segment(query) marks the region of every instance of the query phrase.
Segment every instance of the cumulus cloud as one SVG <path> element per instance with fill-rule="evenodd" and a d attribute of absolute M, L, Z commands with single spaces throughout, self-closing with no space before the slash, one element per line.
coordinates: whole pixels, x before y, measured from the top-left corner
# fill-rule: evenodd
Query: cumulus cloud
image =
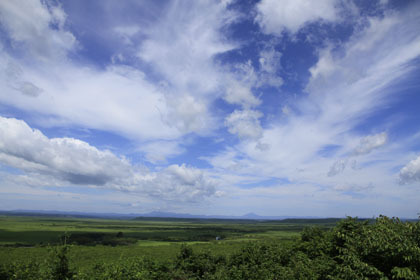
<path fill-rule="evenodd" d="M 285 30 L 295 33 L 307 23 L 320 20 L 327 21 L 333 21 L 337 20 L 338 14 L 337 6 L 338 4 L 336 0 L 324 0 L 320 1 L 300 0 L 288 0 L 279 2 L 275 0 L 264 0 L 257 4 L 257 12 L 258 14 L 256 20 L 262 28 L 264 32 L 279 35 Z"/>
<path fill-rule="evenodd" d="M 235 110 L 233 113 L 226 117 L 225 122 L 226 127 L 227 125 L 229 133 L 236 134 L 240 139 L 249 140 L 257 140 L 261 137 L 263 131 L 259 119 L 263 116 L 261 112 L 254 110 Z"/>
<path fill-rule="evenodd" d="M 119 158 L 108 151 L 101 151 L 85 142 L 71 138 L 55 138 L 49 139 L 38 130 L 31 129 L 25 122 L 15 119 L 11 119 L 0 117 L 0 141 L 1 160 L 5 163 L 24 170 L 52 175 L 74 184 L 103 185 L 116 176 L 126 175 L 129 167 L 128 161 L 123 158 Z"/>
<path fill-rule="evenodd" d="M 77 42 L 73 34 L 65 29 L 64 25 L 66 18 L 65 12 L 58 6 L 49 5 L 50 2 L 34 0 L 24 1 L 19 0 L 15 1 L 1 1 L 0 6 L 0 23 L 9 33 L 11 38 L 15 43 L 24 45 L 25 49 L 31 56 L 39 59 L 46 60 L 53 59 L 66 56 L 67 52 L 71 50 L 75 47 Z M 51 28 L 52 25 L 56 28 Z"/>
<path fill-rule="evenodd" d="M 37 186 L 47 185 L 51 182 L 61 185 L 72 184 L 119 190 L 170 200 L 192 201 L 214 195 L 216 192 L 214 182 L 205 175 L 201 170 L 183 165 L 172 165 L 157 172 L 152 172 L 144 167 L 132 165 L 126 158 L 117 156 L 108 150 L 99 150 L 85 142 L 71 138 L 47 138 L 41 131 L 31 128 L 24 122 L 16 119 L 0 117 L 0 161 L 4 164 L 20 169 L 31 176 L 23 175 L 23 179 L 35 182 Z M 42 182 L 35 180 L 39 177 L 49 179 Z"/>
<path fill-rule="evenodd" d="M 419 182 L 420 180 L 420 156 L 415 159 L 411 161 L 401 169 L 399 175 L 401 185 L 402 184 L 410 183 L 415 182 Z"/>

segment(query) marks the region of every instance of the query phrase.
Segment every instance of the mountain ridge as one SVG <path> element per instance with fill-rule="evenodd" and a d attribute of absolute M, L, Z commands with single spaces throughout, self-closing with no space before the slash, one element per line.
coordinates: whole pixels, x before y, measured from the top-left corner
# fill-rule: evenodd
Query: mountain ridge
<path fill-rule="evenodd" d="M 101 213 L 93 212 L 71 211 L 45 210 L 35 210 L 17 209 L 15 210 L 0 210 L 0 215 L 12 215 L 35 216 L 39 215 L 44 216 L 60 216 L 102 218 L 132 219 L 135 218 L 170 218 L 193 219 L 227 219 L 262 220 L 272 220 L 295 219 L 309 219 L 328 218 L 326 217 L 304 216 L 294 216 L 290 215 L 278 216 L 261 216 L 251 212 L 240 216 L 230 215 L 198 215 L 186 213 L 180 213 L 160 211 L 153 211 L 145 213 Z"/>

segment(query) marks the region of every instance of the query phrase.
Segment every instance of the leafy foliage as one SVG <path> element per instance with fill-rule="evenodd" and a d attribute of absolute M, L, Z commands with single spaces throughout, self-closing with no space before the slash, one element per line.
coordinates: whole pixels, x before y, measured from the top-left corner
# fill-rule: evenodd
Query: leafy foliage
<path fill-rule="evenodd" d="M 62 245 L 64 246 L 52 247 L 50 249 L 50 254 L 48 258 L 42 262 L 37 262 L 33 261 L 29 263 L 14 263 L 8 266 L 0 267 L 0 279 L 2 280 L 11 279 L 15 280 L 21 279 L 36 280 L 40 279 L 57 280 L 63 280 L 72 279 L 76 274 L 69 267 L 69 263 L 67 257 L 67 253 L 70 247 L 67 245 Z"/>
<path fill-rule="evenodd" d="M 327 230 L 316 227 L 310 227 L 303 230 L 299 238 L 290 243 L 271 242 L 252 242 L 239 251 L 228 256 L 212 254 L 208 251 L 195 251 L 189 246 L 182 246 L 176 258 L 167 262 L 145 258 L 123 259 L 110 265 L 98 262 L 89 272 L 71 271 L 67 257 L 68 245 L 52 248 L 49 257 L 45 261 L 0 266 L 0 279 L 101 279 L 148 279 L 175 279 L 179 280 L 194 279 L 222 280 L 233 279 L 327 279 L 331 280 L 346 279 L 376 279 L 380 280 L 391 279 L 420 279 L 420 222 L 403 222 L 398 219 L 381 216 L 374 221 L 361 221 L 350 217 L 340 222 L 333 229 Z"/>

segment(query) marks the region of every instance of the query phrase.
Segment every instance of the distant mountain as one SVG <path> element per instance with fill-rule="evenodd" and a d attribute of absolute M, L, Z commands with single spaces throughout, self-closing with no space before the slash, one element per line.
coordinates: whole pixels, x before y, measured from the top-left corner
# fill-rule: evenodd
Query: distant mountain
<path fill-rule="evenodd" d="M 257 220 L 261 221 L 280 220 L 285 220 L 289 219 L 294 220 L 302 220 L 308 219 L 312 220 L 319 219 L 341 219 L 345 217 L 341 217 L 332 218 L 312 216 L 261 216 L 251 212 L 241 216 L 217 215 L 194 215 L 186 213 L 178 213 L 154 211 L 142 214 L 134 213 L 125 214 L 117 213 L 95 213 L 89 212 L 67 211 L 41 210 L 19 210 L 5 211 L 0 210 L 0 215 L 17 216 L 33 216 L 56 217 L 92 218 L 109 219 L 140 219 L 144 218 L 149 219 L 157 218 L 178 219 L 209 219 L 207 220 L 215 219 L 238 220 Z M 409 221 L 416 221 L 417 219 L 400 218 L 400 220 Z M 373 219 L 371 218 L 365 218 L 359 217 L 359 219 Z"/>
<path fill-rule="evenodd" d="M 195 219 L 223 219 L 246 220 L 273 220 L 296 219 L 312 219 L 323 218 L 325 217 L 303 216 L 261 216 L 254 213 L 250 213 L 240 216 L 218 215 L 196 215 L 185 213 L 162 212 L 156 211 L 141 214 L 129 213 L 131 214 L 109 213 L 96 213 L 72 211 L 37 210 L 14 210 L 12 211 L 0 211 L 0 215 L 29 216 L 45 216 L 64 217 L 87 218 L 119 219 L 150 218 L 162 218 Z"/>
<path fill-rule="evenodd" d="M 275 220 L 292 219 L 296 218 L 303 219 L 319 218 L 321 217 L 305 216 L 261 216 L 254 213 L 250 213 L 240 216 L 216 215 L 194 215 L 186 213 L 182 213 L 162 212 L 154 211 L 149 213 L 139 214 L 138 217 L 142 217 L 153 218 L 153 217 L 160 218 L 173 218 L 196 219 L 229 219 L 264 220 Z"/>

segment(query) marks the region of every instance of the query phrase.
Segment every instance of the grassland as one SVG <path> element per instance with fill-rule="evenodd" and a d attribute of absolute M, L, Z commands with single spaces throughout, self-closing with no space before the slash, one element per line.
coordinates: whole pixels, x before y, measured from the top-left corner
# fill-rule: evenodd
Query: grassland
<path fill-rule="evenodd" d="M 178 254 L 181 244 L 188 244 L 198 251 L 209 251 L 217 255 L 229 255 L 235 253 L 248 242 L 287 242 L 297 237 L 304 227 L 316 225 L 326 229 L 334 226 L 338 220 L 333 219 L 309 220 L 260 221 L 238 220 L 154 219 L 119 220 L 55 217 L 30 217 L 0 216 L 0 263 L 5 264 L 13 262 L 28 262 L 35 259 L 44 259 L 48 254 L 49 246 L 66 242 L 73 244 L 69 253 L 70 264 L 79 269 L 87 269 L 100 261 L 105 263 L 142 256 L 146 256 L 164 261 L 172 258 Z M 216 241 L 216 237 L 220 236 L 221 240 Z"/>

